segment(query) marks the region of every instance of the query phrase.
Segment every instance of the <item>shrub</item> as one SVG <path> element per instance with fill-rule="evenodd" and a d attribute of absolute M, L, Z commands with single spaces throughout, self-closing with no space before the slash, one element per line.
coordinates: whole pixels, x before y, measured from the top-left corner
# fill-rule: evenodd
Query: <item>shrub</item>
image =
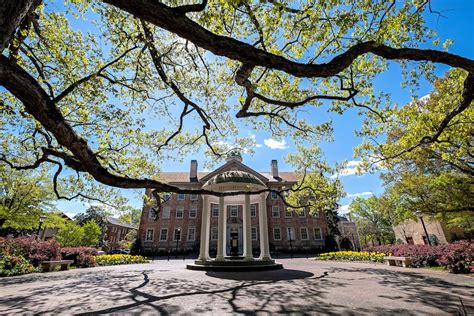
<path fill-rule="evenodd" d="M 145 257 L 138 255 L 132 256 L 134 255 L 119 254 L 115 254 L 113 255 L 100 255 L 95 257 L 97 264 L 103 266 L 110 265 L 131 264 L 143 263 L 147 263 L 148 261 Z"/>
<path fill-rule="evenodd" d="M 94 256 L 97 255 L 98 251 L 96 248 L 88 247 L 65 247 L 60 250 L 63 260 L 74 260 L 73 266 L 82 267 L 92 267 L 97 266 L 96 261 Z"/>
<path fill-rule="evenodd" d="M 464 240 L 465 241 L 459 241 L 449 244 L 432 246 L 426 245 L 412 245 L 408 244 L 398 245 L 384 245 L 366 248 L 365 251 L 376 251 L 387 254 L 391 254 L 395 256 L 411 257 L 412 261 L 412 266 L 416 267 L 441 265 L 453 273 L 469 272 L 469 266 L 472 262 L 474 257 L 474 245 L 472 242 Z"/>
<path fill-rule="evenodd" d="M 455 273 L 470 273 L 470 266 L 473 262 L 474 258 L 474 244 L 470 242 L 466 241 L 459 241 L 449 245 L 445 245 L 441 246 L 443 250 L 437 261 L 441 265 L 447 268 L 450 272 Z"/>
<path fill-rule="evenodd" d="M 38 270 L 26 260 L 23 256 L 19 255 L 14 255 L 4 254 L 0 256 L 0 277 L 7 276 L 11 276 L 32 273 Z"/>
<path fill-rule="evenodd" d="M 5 254 L 13 255 L 18 256 L 22 256 L 32 264 L 36 267 L 40 264 L 41 261 L 53 260 L 57 260 L 61 258 L 60 253 L 60 247 L 59 243 L 54 240 L 50 240 L 46 241 L 36 240 L 30 237 L 18 237 L 16 238 L 5 238 L 0 241 L 1 252 Z"/>

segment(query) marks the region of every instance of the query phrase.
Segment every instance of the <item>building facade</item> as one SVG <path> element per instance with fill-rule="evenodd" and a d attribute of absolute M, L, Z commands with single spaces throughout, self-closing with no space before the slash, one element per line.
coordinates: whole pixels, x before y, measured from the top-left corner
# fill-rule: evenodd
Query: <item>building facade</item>
<path fill-rule="evenodd" d="M 142 214 L 138 235 L 142 242 L 143 249 L 148 252 L 175 252 L 176 250 L 199 251 L 202 231 L 202 216 L 205 200 L 209 208 L 208 246 L 209 253 L 213 254 L 217 253 L 219 234 L 224 234 L 224 251 L 228 254 L 233 253 L 241 256 L 244 251 L 244 236 L 247 230 L 245 225 L 249 225 L 252 250 L 254 254 L 258 254 L 260 246 L 261 232 L 262 228 L 267 231 L 269 247 L 271 251 L 278 250 L 285 251 L 309 249 L 324 249 L 328 229 L 325 215 L 322 211 L 310 216 L 306 211 L 299 213 L 288 211 L 286 205 L 276 193 L 265 195 L 249 195 L 250 215 L 249 224 L 244 223 L 246 201 L 243 196 L 226 197 L 222 205 L 225 211 L 223 221 L 224 225 L 223 232 L 219 232 L 219 198 L 210 196 L 204 197 L 197 195 L 176 194 L 166 195 L 161 210 L 157 215 L 155 209 L 145 203 Z M 241 157 L 232 157 L 222 166 L 211 172 L 197 172 L 197 164 L 195 160 L 191 161 L 190 172 L 164 172 L 160 174 L 160 180 L 184 189 L 199 189 L 206 186 L 220 175 L 224 175 L 230 172 L 239 172 L 256 179 L 270 189 L 279 190 L 290 187 L 297 182 L 297 176 L 295 172 L 279 172 L 277 161 L 271 160 L 271 172 L 258 172 L 243 164 Z M 261 204 L 266 212 L 267 225 L 262 226 L 260 222 Z M 151 191 L 147 190 L 146 195 L 151 199 Z"/>
<path fill-rule="evenodd" d="M 138 230 L 135 226 L 123 222 L 115 218 L 111 217 L 107 217 L 106 222 L 104 238 L 110 248 L 113 249 L 120 248 L 120 242 L 124 240 L 126 235 L 133 230 Z"/>
<path fill-rule="evenodd" d="M 472 239 L 473 235 L 462 228 L 454 227 L 449 227 L 441 221 L 435 220 L 424 216 L 423 219 L 423 224 L 419 219 L 418 221 L 412 220 L 407 220 L 398 225 L 393 227 L 397 243 L 416 244 L 428 244 L 427 237 L 423 225 L 424 222 L 427 233 L 432 243 L 439 244 L 445 244 L 453 242 L 457 240 L 466 239 Z"/>

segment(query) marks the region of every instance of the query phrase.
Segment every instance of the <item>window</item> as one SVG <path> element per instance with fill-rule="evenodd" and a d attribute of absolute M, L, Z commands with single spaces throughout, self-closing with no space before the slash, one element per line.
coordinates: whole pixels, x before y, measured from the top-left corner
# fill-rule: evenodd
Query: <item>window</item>
<path fill-rule="evenodd" d="M 153 241 L 154 229 L 147 229 L 146 236 L 145 240 L 148 241 Z"/>
<path fill-rule="evenodd" d="M 278 218 L 280 217 L 280 213 L 279 206 L 273 206 L 272 209 L 272 217 L 274 218 Z"/>
<path fill-rule="evenodd" d="M 219 206 L 216 204 L 212 204 L 211 207 L 211 211 L 212 217 L 218 217 L 219 213 Z"/>
<path fill-rule="evenodd" d="M 181 239 L 181 228 L 175 228 L 174 231 L 174 239 L 172 240 L 176 241 L 180 241 Z"/>
<path fill-rule="evenodd" d="M 152 208 L 149 209 L 149 213 L 148 214 L 150 219 L 154 219 L 156 215 L 156 209 L 152 207 Z"/>
<path fill-rule="evenodd" d="M 281 240 L 281 229 L 279 228 L 273 228 L 273 239 L 276 240 Z"/>
<path fill-rule="evenodd" d="M 163 197 L 164 202 L 166 202 L 170 200 L 172 196 L 171 195 L 170 193 L 165 193 L 164 192 Z"/>
<path fill-rule="evenodd" d="M 271 192 L 271 199 L 273 200 L 277 200 L 278 198 L 278 194 L 275 192 Z"/>
<path fill-rule="evenodd" d="M 296 240 L 295 237 L 295 232 L 293 227 L 287 227 L 287 234 L 288 240 L 292 240 L 292 241 Z"/>
<path fill-rule="evenodd" d="M 183 218 L 184 216 L 184 207 L 180 206 L 182 207 L 177 207 L 176 212 L 176 218 Z"/>
<path fill-rule="evenodd" d="M 187 240 L 190 241 L 195 241 L 195 227 L 189 227 L 188 229 Z"/>
<path fill-rule="evenodd" d="M 293 213 L 291 209 L 287 208 L 286 207 L 285 216 L 286 218 L 290 218 L 293 217 Z"/>
<path fill-rule="evenodd" d="M 300 217 L 304 218 L 305 216 L 306 218 L 306 210 L 304 207 L 303 210 L 300 211 L 299 216 Z"/>
<path fill-rule="evenodd" d="M 251 217 L 256 217 L 256 204 L 252 204 L 250 207 L 250 211 Z"/>
<path fill-rule="evenodd" d="M 316 211 L 313 215 L 314 218 L 319 218 L 320 216 L 319 211 Z"/>
<path fill-rule="evenodd" d="M 316 241 L 317 240 L 322 240 L 322 233 L 321 228 L 314 228 L 314 233 Z"/>
<path fill-rule="evenodd" d="M 164 207 L 163 210 L 162 219 L 169 219 L 170 217 L 170 207 Z"/>
<path fill-rule="evenodd" d="M 310 239 L 308 237 L 308 232 L 306 227 L 301 227 L 300 230 L 300 234 L 301 240 L 306 240 Z"/>
<path fill-rule="evenodd" d="M 196 218 L 197 216 L 197 207 L 191 207 L 189 213 L 189 218 Z"/>
<path fill-rule="evenodd" d="M 233 217 L 238 217 L 238 206 L 231 206 L 230 209 L 230 216 Z"/>
<path fill-rule="evenodd" d="M 251 239 L 253 240 L 257 240 L 257 227 L 251 227 Z"/>
<path fill-rule="evenodd" d="M 160 232 L 160 241 L 167 241 L 168 229 L 166 228 L 162 228 Z"/>
<path fill-rule="evenodd" d="M 190 199 L 191 200 L 198 200 L 198 195 L 196 194 L 191 194 Z"/>
<path fill-rule="evenodd" d="M 216 227 L 212 227 L 211 232 L 211 240 L 217 240 L 218 238 L 218 228 Z"/>
<path fill-rule="evenodd" d="M 177 200 L 181 200 L 179 201 L 185 200 L 185 194 L 181 193 L 178 193 L 177 196 Z"/>

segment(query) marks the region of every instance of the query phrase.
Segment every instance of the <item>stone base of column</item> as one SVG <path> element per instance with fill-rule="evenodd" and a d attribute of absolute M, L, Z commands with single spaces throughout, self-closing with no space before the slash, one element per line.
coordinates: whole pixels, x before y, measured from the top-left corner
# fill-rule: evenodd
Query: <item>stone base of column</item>
<path fill-rule="evenodd" d="M 253 261 L 254 259 L 254 257 L 252 256 L 247 256 L 249 257 L 246 257 L 242 260 L 245 261 Z"/>
<path fill-rule="evenodd" d="M 225 261 L 225 257 L 223 256 L 216 256 L 215 261 Z"/>
<path fill-rule="evenodd" d="M 269 256 L 261 256 L 260 255 L 259 260 L 264 261 L 275 261 Z"/>

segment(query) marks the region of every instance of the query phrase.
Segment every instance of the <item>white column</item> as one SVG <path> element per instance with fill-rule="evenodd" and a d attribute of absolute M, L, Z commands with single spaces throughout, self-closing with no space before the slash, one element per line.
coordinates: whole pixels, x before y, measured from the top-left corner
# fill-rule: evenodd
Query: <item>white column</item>
<path fill-rule="evenodd" d="M 245 258 L 245 260 L 253 260 L 252 248 L 251 231 L 251 224 L 250 203 L 250 195 L 245 195 L 245 203 L 243 215 L 243 230 L 244 252 L 243 254 Z"/>
<path fill-rule="evenodd" d="M 219 261 L 223 261 L 224 259 L 224 253 L 225 237 L 224 233 L 225 223 L 225 216 L 224 201 L 224 197 L 222 196 L 220 197 L 219 198 L 219 207 L 218 228 L 218 232 L 217 251 L 216 260 Z"/>
<path fill-rule="evenodd" d="M 269 252 L 268 229 L 267 215 L 266 194 L 262 192 L 261 197 L 261 201 L 259 211 L 259 216 L 260 238 L 260 248 L 261 252 L 260 257 L 261 260 L 272 260 Z"/>
<path fill-rule="evenodd" d="M 200 248 L 200 252 L 199 254 L 198 261 L 208 261 L 209 233 L 209 210 L 210 206 L 208 201 L 208 197 L 206 194 L 203 198 L 202 218 L 201 225 Z"/>

